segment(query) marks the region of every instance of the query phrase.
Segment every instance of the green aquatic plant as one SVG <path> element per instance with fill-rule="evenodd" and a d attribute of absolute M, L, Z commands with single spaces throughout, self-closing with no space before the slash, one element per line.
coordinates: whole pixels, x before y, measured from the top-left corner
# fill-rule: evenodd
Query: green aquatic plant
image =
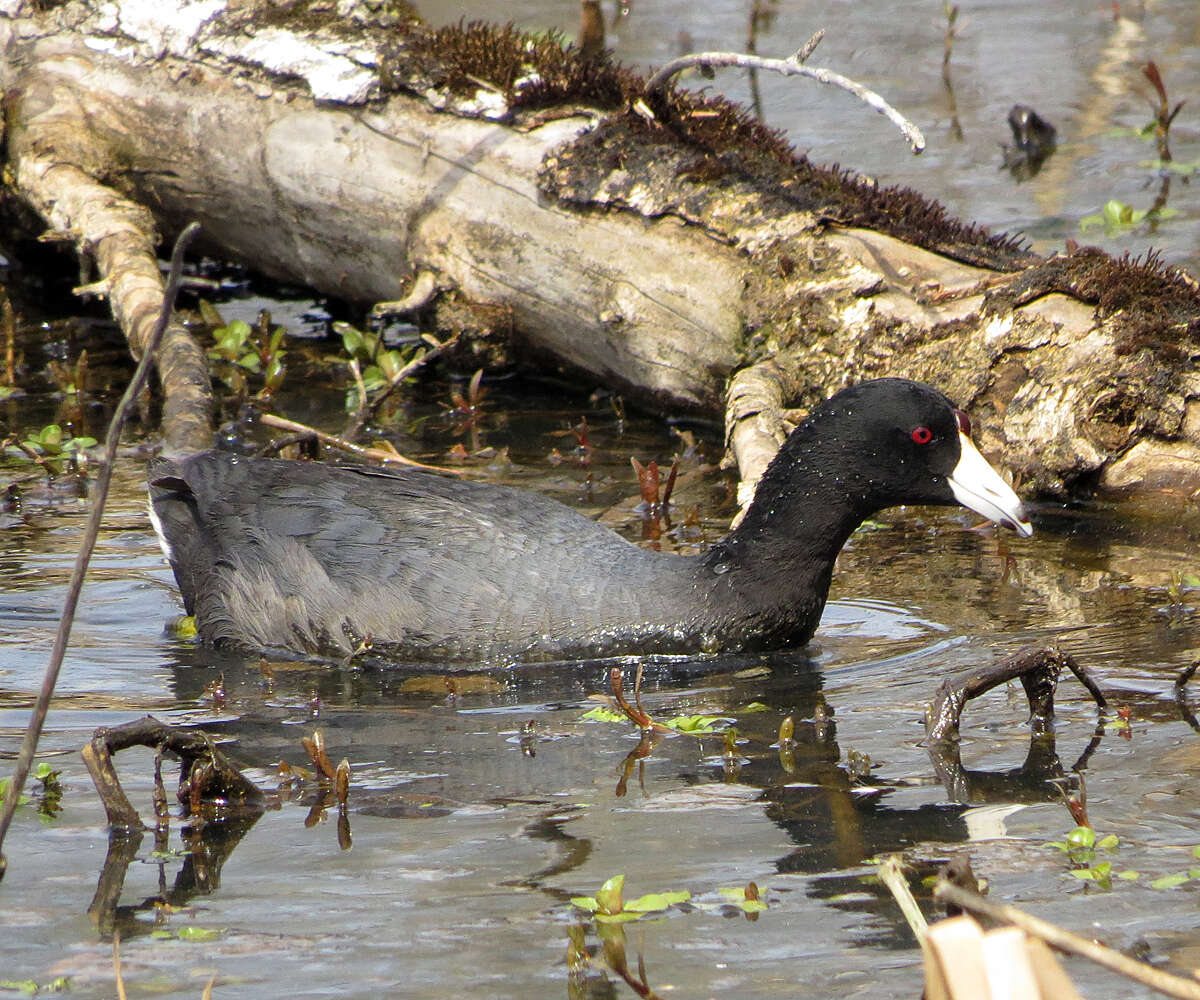
<path fill-rule="evenodd" d="M 1110 199 L 1099 212 L 1085 216 L 1080 220 L 1079 227 L 1081 234 L 1096 226 L 1103 227 L 1106 235 L 1113 236 L 1128 232 L 1145 221 L 1161 221 L 1172 217 L 1177 214 L 1176 210 L 1164 207 L 1155 209 L 1139 210 L 1117 199 Z"/>
<path fill-rule="evenodd" d="M 270 313 L 265 310 L 261 311 L 254 326 L 239 319 L 225 325 L 215 309 L 210 306 L 202 314 L 215 325 L 213 330 L 214 344 L 207 352 L 210 359 L 219 363 L 220 378 L 234 392 L 242 393 L 247 389 L 245 372 L 262 377 L 262 387 L 257 395 L 266 396 L 278 389 L 284 380 L 285 374 L 283 341 L 287 331 L 281 326 L 272 326 Z"/>
<path fill-rule="evenodd" d="M 0 980 L 0 990 L 16 992 L 31 996 L 36 996 L 42 994 L 68 992 L 71 988 L 71 982 L 70 977 L 62 976 L 45 983 L 39 983 L 33 980 Z"/>
<path fill-rule="evenodd" d="M 97 445 L 97 439 L 87 436 L 70 436 L 59 424 L 50 424 L 37 431 L 27 433 L 23 440 L 11 435 L 4 440 L 5 453 L 18 460 L 36 463 L 54 475 L 60 475 L 65 470 L 77 470 L 81 456 L 87 449 Z"/>
<path fill-rule="evenodd" d="M 589 913 L 598 923 L 617 923 L 635 920 L 652 913 L 660 913 L 679 903 L 691 900 L 691 894 L 687 890 L 650 893 L 628 902 L 623 899 L 625 875 L 614 875 L 605 881 L 595 896 L 572 897 L 570 901 L 572 905 Z"/>

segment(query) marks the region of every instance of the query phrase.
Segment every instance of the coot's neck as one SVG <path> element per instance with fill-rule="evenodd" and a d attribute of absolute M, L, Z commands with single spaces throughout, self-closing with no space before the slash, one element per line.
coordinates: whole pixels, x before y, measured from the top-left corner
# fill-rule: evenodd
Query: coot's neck
<path fill-rule="evenodd" d="M 730 602 L 741 609 L 748 626 L 761 632 L 763 640 L 786 638 L 791 641 L 807 641 L 816 626 L 827 597 L 835 559 L 852 532 L 881 507 L 869 478 L 852 470 L 845 447 L 803 427 L 787 441 L 760 481 L 754 500 L 739 527 L 703 557 L 703 572 L 711 578 L 718 602 Z"/>

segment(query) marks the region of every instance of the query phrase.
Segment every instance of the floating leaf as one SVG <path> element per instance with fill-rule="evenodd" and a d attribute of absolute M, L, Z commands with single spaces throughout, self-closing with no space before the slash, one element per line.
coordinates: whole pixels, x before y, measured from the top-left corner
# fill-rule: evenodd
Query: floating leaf
<path fill-rule="evenodd" d="M 1155 889 L 1168 889 L 1177 887 L 1184 884 L 1190 880 L 1190 876 L 1185 873 L 1178 873 L 1157 878 L 1150 883 L 1151 887 Z"/>
<path fill-rule="evenodd" d="M 221 929 L 210 928 L 188 925 L 177 928 L 176 935 L 180 941 L 201 942 L 215 940 L 221 936 L 223 932 Z"/>
<path fill-rule="evenodd" d="M 627 717 L 622 713 L 613 710 L 604 706 L 598 706 L 581 715 L 581 720 L 585 720 L 605 722 L 623 722 L 627 721 Z"/>
<path fill-rule="evenodd" d="M 752 701 L 739 710 L 739 714 L 744 714 L 761 712 L 770 710 L 768 705 L 757 701 Z"/>
<path fill-rule="evenodd" d="M 721 717 L 695 715 L 693 716 L 678 716 L 667 720 L 663 723 L 670 728 L 682 733 L 697 735 L 709 734 L 717 732 L 732 720 Z M 719 728 L 717 724 L 722 724 Z"/>
<path fill-rule="evenodd" d="M 691 896 L 690 892 L 685 890 L 646 894 L 631 902 L 625 903 L 624 911 L 645 912 L 656 912 L 668 909 L 670 906 L 690 900 Z"/>
<path fill-rule="evenodd" d="M 1115 851 L 1119 843 L 1119 838 L 1114 834 L 1109 834 L 1104 837 L 1095 843 L 1096 849 L 1101 849 L 1109 851 Z"/>
<path fill-rule="evenodd" d="M 1116 873 L 1116 877 L 1123 880 L 1136 880 L 1140 878 L 1140 873 L 1134 870 L 1126 870 Z"/>

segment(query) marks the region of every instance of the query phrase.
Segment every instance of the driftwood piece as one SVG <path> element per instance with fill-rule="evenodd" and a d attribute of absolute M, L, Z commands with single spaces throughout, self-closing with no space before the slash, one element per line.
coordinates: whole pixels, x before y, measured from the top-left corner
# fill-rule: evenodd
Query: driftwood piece
<path fill-rule="evenodd" d="M 263 793 L 237 770 L 217 748 L 210 737 L 201 731 L 169 726 L 151 716 L 147 717 L 114 727 L 100 727 L 82 751 L 83 758 L 104 805 L 111 829 L 142 829 L 145 825 L 123 790 L 112 761 L 112 754 L 134 746 L 142 746 L 169 752 L 181 759 L 180 783 L 177 793 L 178 800 L 195 813 L 205 809 L 262 811 Z"/>
<path fill-rule="evenodd" d="M 997 923 L 1011 925 L 1063 952 L 1078 955 L 1165 995 L 1183 1000 L 1200 1000 L 1200 983 L 1169 973 L 1127 956 L 1094 940 L 1080 936 L 1009 905 L 994 903 L 971 891 L 941 879 L 935 887 L 935 900 L 955 904 L 963 909 Z"/>
<path fill-rule="evenodd" d="M 961 716 L 966 702 L 983 694 L 1002 683 L 1017 679 L 1021 681 L 1030 704 L 1030 721 L 1035 734 L 1050 732 L 1055 714 L 1053 700 L 1061 668 L 1067 667 L 1085 687 L 1103 713 L 1108 703 L 1096 683 L 1071 656 L 1056 648 L 1033 647 L 1022 651 L 992 665 L 971 670 L 943 682 L 930 705 L 925 709 L 927 739 L 931 741 L 952 740 L 957 738 Z"/>
<path fill-rule="evenodd" d="M 890 373 L 931 381 L 977 415 L 984 453 L 1001 454 L 1025 492 L 1061 493 L 1101 486 L 1200 486 L 1200 378 L 1186 361 L 1200 333 L 1200 294 L 1192 278 L 1170 269 L 1120 262 L 1086 248 L 1043 261 L 1010 241 L 957 222 L 911 191 L 886 189 L 814 166 L 741 111 L 716 99 L 669 89 L 649 94 L 644 82 L 606 61 L 508 30 L 472 26 L 431 31 L 396 23 L 396 14 L 348 4 L 322 12 L 303 5 L 115 1 L 0 12 L 0 85 L 8 94 L 8 165 L 16 193 L 84 247 L 100 246 L 107 232 L 84 211 L 37 184 L 68 167 L 152 212 L 154 226 L 167 234 L 194 217 L 205 227 L 211 251 L 352 302 L 424 302 L 431 287 L 507 310 L 525 347 L 656 406 L 718 412 L 731 374 L 767 362 L 782 373 L 788 390 L 755 417 L 769 429 L 786 405 L 808 406 L 848 382 Z M 761 436 L 731 429 L 735 454 L 758 466 Z M 137 223 L 140 245 L 153 244 L 153 226 Z"/>

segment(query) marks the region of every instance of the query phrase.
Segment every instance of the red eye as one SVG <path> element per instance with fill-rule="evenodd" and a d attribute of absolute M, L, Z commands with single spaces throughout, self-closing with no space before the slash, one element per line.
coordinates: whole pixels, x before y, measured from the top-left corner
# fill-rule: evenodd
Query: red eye
<path fill-rule="evenodd" d="M 912 440 L 918 445 L 926 445 L 930 443 L 933 437 L 932 431 L 927 427 L 923 426 L 919 426 L 912 431 L 911 436 Z"/>

